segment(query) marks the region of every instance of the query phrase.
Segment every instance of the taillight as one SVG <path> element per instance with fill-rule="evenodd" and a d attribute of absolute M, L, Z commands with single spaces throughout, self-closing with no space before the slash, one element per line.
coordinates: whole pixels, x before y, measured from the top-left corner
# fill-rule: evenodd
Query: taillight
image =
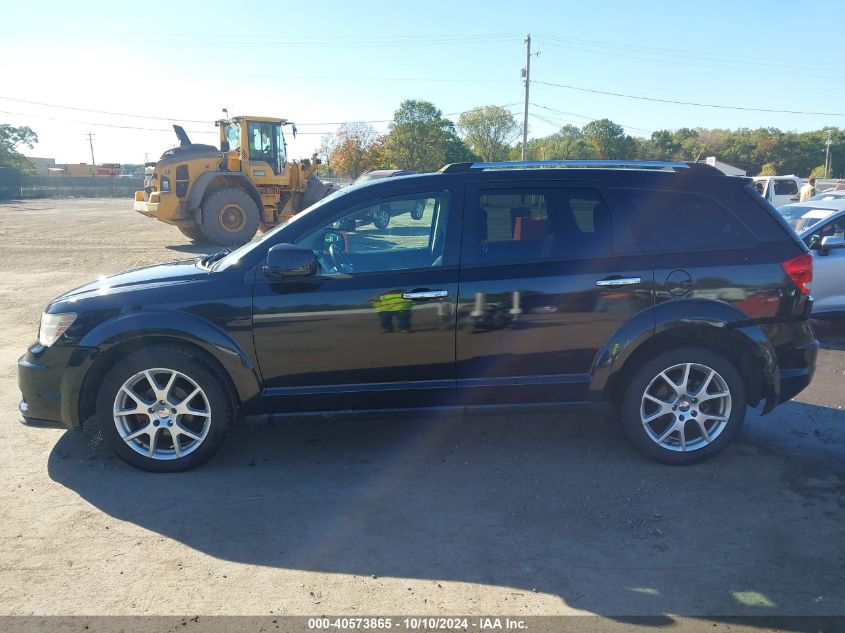
<path fill-rule="evenodd" d="M 782 263 L 783 269 L 801 292 L 806 295 L 810 295 L 810 290 L 813 277 L 813 259 L 810 254 L 806 253 L 788 260 Z"/>

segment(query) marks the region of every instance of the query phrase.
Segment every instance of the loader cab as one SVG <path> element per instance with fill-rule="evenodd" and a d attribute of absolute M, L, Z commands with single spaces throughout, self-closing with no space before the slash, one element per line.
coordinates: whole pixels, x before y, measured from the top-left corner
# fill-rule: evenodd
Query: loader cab
<path fill-rule="evenodd" d="M 287 124 L 287 120 L 259 117 L 236 117 L 229 120 L 219 121 L 221 150 L 225 152 L 235 152 L 242 158 L 253 164 L 249 174 L 261 178 L 284 174 L 286 158 L 286 146 L 282 127 Z M 255 170 L 255 165 L 262 162 L 270 166 L 272 173 L 262 173 L 260 166 Z"/>
<path fill-rule="evenodd" d="M 248 120 L 244 122 L 246 129 L 248 156 L 251 163 L 264 162 L 270 165 L 274 174 L 281 175 L 284 171 L 286 156 L 286 150 L 281 121 Z"/>

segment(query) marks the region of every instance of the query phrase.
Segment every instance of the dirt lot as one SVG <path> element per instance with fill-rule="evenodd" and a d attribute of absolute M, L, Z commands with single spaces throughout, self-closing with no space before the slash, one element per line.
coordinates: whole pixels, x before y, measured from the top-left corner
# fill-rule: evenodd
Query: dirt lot
<path fill-rule="evenodd" d="M 152 475 L 127 467 L 101 446 L 96 433 L 33 429 L 18 425 L 15 361 L 35 337 L 40 313 L 52 296 L 105 273 L 199 252 L 175 229 L 133 213 L 127 200 L 49 200 L 0 204 L 0 330 L 0 411 L 0 614 L 538 614 L 591 613 L 609 616 L 683 614 L 725 622 L 740 614 L 845 614 L 845 327 L 825 327 L 817 377 L 807 392 L 769 416 L 749 419 L 738 441 L 715 461 L 693 467 L 671 468 L 644 461 L 608 424 L 585 418 L 485 416 L 401 420 L 287 421 L 237 428 L 216 458 L 198 471 L 177 475 Z"/>

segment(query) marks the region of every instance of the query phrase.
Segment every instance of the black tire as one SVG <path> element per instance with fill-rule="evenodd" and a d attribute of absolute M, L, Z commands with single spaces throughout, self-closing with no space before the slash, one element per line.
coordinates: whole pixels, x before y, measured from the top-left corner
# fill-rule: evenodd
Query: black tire
<path fill-rule="evenodd" d="M 205 241 L 205 236 L 204 236 L 200 226 L 192 225 L 190 226 L 177 226 L 178 230 L 186 237 L 191 240 L 195 242 L 200 242 Z"/>
<path fill-rule="evenodd" d="M 234 409 L 229 390 L 209 367 L 197 360 L 195 355 L 180 347 L 156 346 L 134 352 L 119 360 L 109 371 L 104 378 L 97 396 L 97 419 L 106 442 L 120 458 L 135 467 L 152 472 L 177 472 L 192 469 L 209 459 L 219 448 L 233 422 Z M 181 394 L 196 385 L 200 388 L 208 406 L 207 431 L 205 419 L 193 416 L 172 416 L 177 428 L 184 427 L 200 435 L 205 433 L 195 447 L 191 438 L 179 440 L 186 453 L 182 457 L 164 455 L 154 458 L 141 454 L 124 440 L 114 414 L 116 399 L 127 381 L 144 371 L 162 367 L 183 374 L 195 384 L 182 389 Z M 175 443 L 174 436 L 165 423 L 159 424 L 154 415 L 138 415 L 121 416 L 137 429 L 155 422 L 156 444 L 165 451 Z M 148 448 L 152 437 L 145 433 L 132 445 Z M 175 381 L 170 393 L 179 396 L 180 378 Z M 151 403 L 153 409 L 157 404 L 146 397 L 145 408 Z M 139 378 L 139 383 L 145 387 L 150 384 L 143 378 Z M 194 398 L 185 405 L 198 402 Z M 161 382 L 165 380 L 154 377 Z"/>
<path fill-rule="evenodd" d="M 424 214 L 425 208 L 425 204 L 422 202 L 417 202 L 414 208 L 410 213 L 412 219 L 418 221 L 422 219 Z"/>
<path fill-rule="evenodd" d="M 258 229 L 260 221 L 260 214 L 258 206 L 248 193 L 238 188 L 224 188 L 216 191 L 209 195 L 202 204 L 201 213 L 201 231 L 206 238 L 217 244 L 233 247 L 242 245 L 252 239 Z"/>
<path fill-rule="evenodd" d="M 373 222 L 376 228 L 382 230 L 386 229 L 389 225 L 391 217 L 391 213 L 389 205 L 381 205 L 374 213 L 373 218 Z"/>
<path fill-rule="evenodd" d="M 685 347 L 662 353 L 642 365 L 631 378 L 618 405 L 623 430 L 631 442 L 646 456 L 662 463 L 678 465 L 695 463 L 711 458 L 723 450 L 733 439 L 743 423 L 746 413 L 745 385 L 737 368 L 726 358 L 717 352 L 705 348 Z M 658 438 L 653 438 L 644 422 L 641 409 L 647 388 L 661 388 L 661 382 L 652 383 L 662 372 L 687 363 L 697 366 L 690 370 L 690 381 L 695 381 L 699 375 L 702 383 L 707 373 L 699 367 L 714 369 L 718 377 L 713 380 L 724 383 L 729 394 L 730 412 L 724 425 L 718 434 L 707 444 L 697 422 L 702 417 L 707 420 L 705 408 L 710 406 L 696 392 L 701 386 L 689 390 L 698 396 L 691 405 L 688 397 L 682 398 L 683 405 L 687 407 L 684 422 L 684 433 L 695 438 L 690 450 L 682 451 L 665 447 L 657 442 Z M 655 435 L 662 434 L 675 422 L 681 423 L 681 408 L 674 411 L 670 410 L 653 423 L 664 427 L 647 426 Z M 679 377 L 683 368 L 673 370 L 679 374 L 667 373 L 673 380 L 683 381 Z M 680 445 L 679 434 L 676 430 L 668 441 Z M 648 401 L 654 410 L 646 410 L 647 416 L 658 411 L 660 406 Z M 715 399 L 713 406 L 722 406 L 723 399 Z M 671 395 L 660 400 L 673 401 L 675 396 Z M 707 393 L 712 393 L 714 388 L 712 381 Z M 696 441 L 703 444 L 696 448 Z M 695 410 L 694 417 L 689 414 Z"/>

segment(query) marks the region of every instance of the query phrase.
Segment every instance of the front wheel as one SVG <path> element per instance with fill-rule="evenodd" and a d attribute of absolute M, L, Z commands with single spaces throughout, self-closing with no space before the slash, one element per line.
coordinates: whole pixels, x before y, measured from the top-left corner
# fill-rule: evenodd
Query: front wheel
<path fill-rule="evenodd" d="M 237 188 L 226 188 L 215 191 L 202 202 L 201 215 L 202 220 L 201 229 L 206 238 L 218 244 L 226 246 L 239 246 L 249 241 L 255 234 L 260 224 L 260 212 L 257 204 L 247 192 Z"/>
<path fill-rule="evenodd" d="M 739 430 L 746 413 L 745 387 L 741 376 L 734 365 L 722 355 L 708 349 L 688 347 L 662 353 L 646 363 L 636 371 L 626 389 L 621 403 L 622 425 L 624 432 L 634 445 L 648 457 L 667 464 L 685 464 L 697 462 L 714 456 L 727 446 Z"/>
<path fill-rule="evenodd" d="M 391 214 L 389 205 L 382 205 L 374 212 L 373 220 L 375 227 L 381 230 L 386 229 L 389 225 L 391 217 Z"/>
<path fill-rule="evenodd" d="M 158 346 L 132 353 L 118 361 L 105 376 L 97 397 L 97 414 L 104 439 L 119 457 L 135 467 L 154 472 L 177 472 L 193 468 L 209 459 L 220 446 L 233 420 L 233 407 L 226 388 L 214 374 L 193 355 L 179 347 Z"/>

